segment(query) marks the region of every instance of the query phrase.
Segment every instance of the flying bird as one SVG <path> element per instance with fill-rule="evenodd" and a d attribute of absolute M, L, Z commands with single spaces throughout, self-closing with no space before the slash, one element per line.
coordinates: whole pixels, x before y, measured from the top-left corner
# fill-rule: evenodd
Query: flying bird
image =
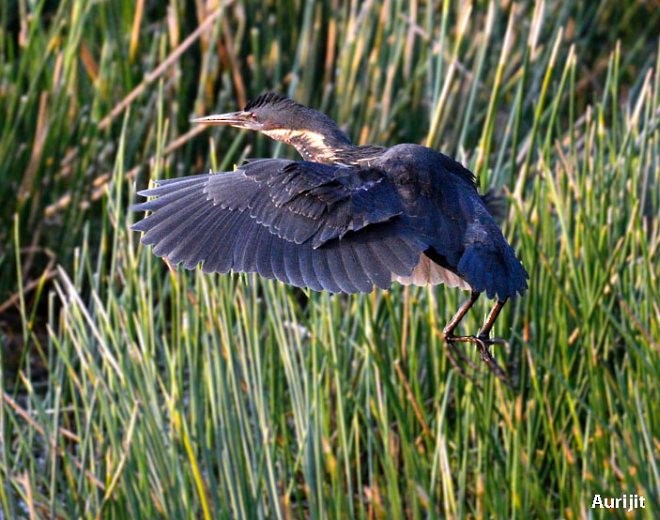
<path fill-rule="evenodd" d="M 252 272 L 299 287 L 334 293 L 367 293 L 377 288 L 388 289 L 394 281 L 406 285 L 442 284 L 470 291 L 470 296 L 443 329 L 446 341 L 477 343 L 485 360 L 490 355 L 485 346 L 503 341 L 489 337 L 492 327 L 506 300 L 526 291 L 528 275 L 489 211 L 488 199 L 477 192 L 474 174 L 453 159 L 428 147 L 404 143 L 388 148 L 374 145 L 356 146 L 330 117 L 275 93 L 265 93 L 247 104 L 242 111 L 197 118 L 191 122 L 213 125 L 226 125 L 256 131 L 295 147 L 304 160 L 270 159 L 249 160 L 231 172 L 206 174 L 156 181 L 156 187 L 138 192 L 144 197 L 155 197 L 132 208 L 151 213 L 131 227 L 143 233 L 141 242 L 153 246 L 153 253 L 191 270 L 201 263 L 203 272 Z M 454 330 L 482 292 L 496 302 L 479 332 L 472 336 L 455 336 Z"/>

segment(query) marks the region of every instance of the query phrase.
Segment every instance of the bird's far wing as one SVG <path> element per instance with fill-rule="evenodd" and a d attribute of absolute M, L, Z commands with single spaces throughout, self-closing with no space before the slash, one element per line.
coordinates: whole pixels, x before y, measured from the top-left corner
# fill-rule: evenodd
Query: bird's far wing
<path fill-rule="evenodd" d="M 344 237 L 347 233 L 360 230 L 370 225 L 387 222 L 400 215 L 403 211 L 398 193 L 389 178 L 380 170 L 376 169 L 335 166 L 303 161 L 298 162 L 273 159 L 264 159 L 246 163 L 237 170 L 239 177 L 215 176 L 209 181 L 206 191 L 216 204 L 229 209 L 247 209 L 253 218 L 283 238 L 300 244 L 311 240 L 315 249 L 333 239 Z"/>
<path fill-rule="evenodd" d="M 276 170 L 292 162 L 277 160 L 264 160 L 251 163 L 234 172 L 219 174 L 206 174 L 159 182 L 155 188 L 142 191 L 140 195 L 157 197 L 133 207 L 135 211 L 151 211 L 150 215 L 133 225 L 133 229 L 144 233 L 141 242 L 154 246 L 153 253 L 190 269 L 201 263 L 205 272 L 256 272 L 263 276 L 301 287 L 345 293 L 370 292 L 375 286 L 388 289 L 393 278 L 410 275 L 426 245 L 414 235 L 403 221 L 383 214 L 378 202 L 372 202 L 373 209 L 357 195 L 338 197 L 340 191 L 351 192 L 349 188 L 339 188 L 333 197 L 331 186 L 322 189 L 329 182 L 311 181 L 304 188 L 300 178 L 293 177 L 289 192 L 276 202 L 272 199 L 278 192 L 274 178 L 267 182 L 268 170 Z M 342 202 L 356 209 L 352 214 L 333 213 L 333 201 L 337 212 Z M 312 203 L 303 205 L 303 194 L 315 190 L 306 199 Z M 290 219 L 283 218 L 286 210 L 294 215 Z M 314 247 L 314 238 L 326 240 Z M 305 233 L 297 234 L 298 225 L 302 225 Z M 330 208 L 321 210 L 322 203 Z M 299 214 L 285 208 L 295 208 Z M 308 240 L 300 240 L 307 233 Z M 332 223 L 325 228 L 323 222 Z M 302 215 L 298 221 L 295 215 Z"/>

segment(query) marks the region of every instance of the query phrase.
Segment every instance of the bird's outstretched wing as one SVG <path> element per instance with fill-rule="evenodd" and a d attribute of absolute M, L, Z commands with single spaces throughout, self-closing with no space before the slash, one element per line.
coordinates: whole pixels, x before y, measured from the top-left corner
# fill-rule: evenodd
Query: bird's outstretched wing
<path fill-rule="evenodd" d="M 390 221 L 404 212 L 398 194 L 389 178 L 379 169 L 352 168 L 301 161 L 263 159 L 250 162 L 240 167 L 235 173 L 216 176 L 209 183 L 205 191 L 215 204 L 231 210 L 249 210 L 251 216 L 259 223 L 266 226 L 281 238 L 301 244 L 311 239 L 313 247 L 317 248 L 332 239 L 343 238 L 349 231 L 357 231 L 369 225 Z"/>
<path fill-rule="evenodd" d="M 298 286 L 333 292 L 370 292 L 374 285 L 387 289 L 394 277 L 410 275 L 427 245 L 411 231 L 402 215 L 403 210 L 396 189 L 382 171 L 273 159 L 251 161 L 231 173 L 199 175 L 158 182 L 156 187 L 139 193 L 144 196 L 153 196 L 157 198 L 133 206 L 136 211 L 152 211 L 149 216 L 133 225 L 133 229 L 144 232 L 142 243 L 154 245 L 153 252 L 187 268 L 192 268 L 201 262 L 206 272 L 252 272 Z"/>

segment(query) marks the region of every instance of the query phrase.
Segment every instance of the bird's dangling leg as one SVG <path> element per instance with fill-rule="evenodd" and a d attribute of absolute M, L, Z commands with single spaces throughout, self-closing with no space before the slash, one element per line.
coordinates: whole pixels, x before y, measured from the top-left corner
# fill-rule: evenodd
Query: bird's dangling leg
<path fill-rule="evenodd" d="M 443 330 L 443 334 L 448 341 L 451 340 L 448 338 L 453 338 L 453 332 L 463 318 L 474 304 L 479 297 L 480 293 L 472 290 L 470 297 L 458 310 L 455 314 L 446 325 Z"/>
<path fill-rule="evenodd" d="M 465 342 L 474 343 L 481 342 L 487 345 L 498 344 L 506 344 L 506 341 L 500 338 L 490 338 L 489 334 L 495 322 L 507 300 L 498 300 L 484 322 L 476 336 L 472 335 L 468 336 L 455 336 L 453 332 L 463 318 L 476 301 L 480 294 L 473 291 L 468 301 L 463 304 L 443 329 L 443 333 L 447 342 Z"/>
<path fill-rule="evenodd" d="M 460 322 L 477 300 L 480 294 L 479 292 L 473 291 L 467 301 L 463 303 L 455 314 L 443 328 L 443 334 L 448 347 L 447 354 L 450 361 L 456 370 L 463 375 L 466 376 L 465 372 L 454 357 L 453 353 L 457 354 L 463 364 L 470 366 L 473 370 L 477 368 L 466 355 L 460 350 L 454 348 L 454 342 L 460 342 L 460 337 L 454 336 L 453 332 Z"/>
<path fill-rule="evenodd" d="M 488 347 L 493 344 L 506 344 L 505 341 L 499 338 L 490 338 L 489 335 L 492 328 L 503 307 L 507 300 L 498 300 L 486 319 L 476 336 L 454 336 L 453 332 L 465 315 L 474 304 L 480 293 L 473 291 L 469 300 L 462 305 L 457 312 L 447 324 L 443 330 L 448 345 L 461 342 L 468 343 L 474 343 L 477 347 L 480 353 L 481 358 L 495 374 L 499 378 L 505 382 L 509 382 L 505 371 L 501 368 L 490 352 Z M 462 356 L 463 360 L 466 361 L 466 357 Z"/>
<path fill-rule="evenodd" d="M 487 317 L 477 335 L 477 337 L 485 341 L 486 343 L 491 344 L 497 343 L 498 344 L 507 344 L 504 340 L 497 338 L 490 339 L 489 336 L 491 330 L 495 322 L 507 300 L 508 299 L 498 300 L 493 308 Z"/>
<path fill-rule="evenodd" d="M 489 350 L 488 346 L 494 344 L 501 344 L 506 345 L 506 341 L 500 338 L 490 338 L 489 334 L 496 320 L 507 300 L 498 300 L 481 327 L 476 337 L 476 345 L 479 350 L 481 358 L 497 376 L 500 379 L 506 383 L 509 383 L 509 379 L 505 371 L 500 366 L 494 358 Z"/>

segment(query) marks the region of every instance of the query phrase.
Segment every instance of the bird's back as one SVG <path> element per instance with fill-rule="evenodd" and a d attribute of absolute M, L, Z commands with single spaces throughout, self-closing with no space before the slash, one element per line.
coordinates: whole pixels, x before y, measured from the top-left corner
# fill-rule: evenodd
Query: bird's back
<path fill-rule="evenodd" d="M 425 254 L 435 263 L 464 279 L 472 290 L 485 293 L 492 298 L 506 299 L 526 291 L 528 275 L 501 231 L 476 188 L 473 174 L 451 158 L 426 147 L 405 143 L 388 149 L 374 165 L 385 170 L 397 187 L 405 209 L 405 217 L 411 227 L 429 246 Z"/>

